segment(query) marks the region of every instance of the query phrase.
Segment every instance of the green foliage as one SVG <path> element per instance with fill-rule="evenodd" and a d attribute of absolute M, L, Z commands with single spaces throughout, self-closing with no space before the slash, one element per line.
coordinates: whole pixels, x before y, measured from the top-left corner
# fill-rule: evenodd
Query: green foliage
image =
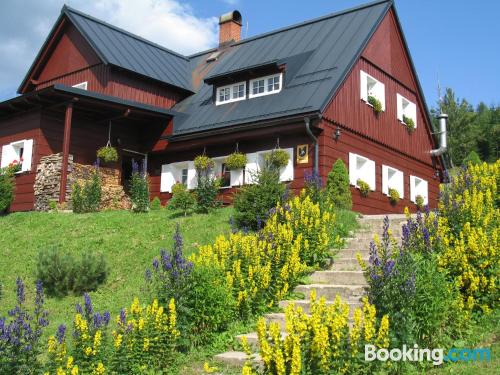
<path fill-rule="evenodd" d="M 415 129 L 415 123 L 413 119 L 405 115 L 403 115 L 403 121 L 407 128 L 410 133 L 412 133 Z"/>
<path fill-rule="evenodd" d="M 111 146 L 105 146 L 100 148 L 97 152 L 97 157 L 105 162 L 115 162 L 117 161 L 119 157 L 116 148 L 115 148 Z"/>
<path fill-rule="evenodd" d="M 58 248 L 51 248 L 39 251 L 37 266 L 37 278 L 42 281 L 48 295 L 52 296 L 61 297 L 65 296 L 71 292 L 76 295 L 80 295 L 85 292 L 96 290 L 98 286 L 105 281 L 108 273 L 106 262 L 102 254 L 95 254 L 90 252 L 81 254 L 80 258 L 76 258 L 68 252 L 63 252 Z"/>
<path fill-rule="evenodd" d="M 421 210 L 423 208 L 424 204 L 424 199 L 421 195 L 417 195 L 415 198 L 415 203 L 417 207 L 417 208 Z"/>
<path fill-rule="evenodd" d="M 96 170 L 92 175 L 91 179 L 84 182 L 83 187 L 76 183 L 73 185 L 72 198 L 72 202 L 73 212 L 78 213 L 96 212 L 99 211 L 101 198 L 101 182 L 98 170 Z"/>
<path fill-rule="evenodd" d="M 227 167 L 231 170 L 243 169 L 246 166 L 247 160 L 246 154 L 235 152 L 227 157 L 225 161 Z"/>
<path fill-rule="evenodd" d="M 283 196 L 286 188 L 279 180 L 279 173 L 274 169 L 264 168 L 256 174 L 257 183 L 252 185 L 247 185 L 237 192 L 234 198 L 235 221 L 239 228 L 245 228 L 258 229 L 263 221 L 267 218 L 269 211 L 279 203 L 282 203 Z"/>
<path fill-rule="evenodd" d="M 198 155 L 194 160 L 194 165 L 196 170 L 198 171 L 205 172 L 209 171 L 213 169 L 215 165 L 215 163 L 212 159 L 205 155 Z"/>
<path fill-rule="evenodd" d="M 132 210 L 135 212 L 139 212 L 143 213 L 149 211 L 149 188 L 148 179 L 147 175 L 143 175 L 137 172 L 133 172 L 130 181 L 130 196 L 132 203 Z"/>
<path fill-rule="evenodd" d="M 397 189 L 389 188 L 388 191 L 389 195 L 389 199 L 392 205 L 397 205 L 397 204 L 400 200 L 400 195 Z"/>
<path fill-rule="evenodd" d="M 288 164 L 289 158 L 289 154 L 284 150 L 280 149 L 276 149 L 271 152 L 265 155 L 265 161 L 269 169 L 270 168 L 274 168 L 279 170 L 279 169 L 284 167 Z"/>
<path fill-rule="evenodd" d="M 57 201 L 52 200 L 50 201 L 49 202 L 49 210 L 52 211 L 57 211 L 57 207 L 58 205 Z"/>
<path fill-rule="evenodd" d="M 378 114 L 381 112 L 382 112 L 382 103 L 375 97 L 370 95 L 369 97 L 368 95 L 368 103 L 372 105 L 375 113 Z"/>
<path fill-rule="evenodd" d="M 6 211 L 10 206 L 14 199 L 14 184 L 13 177 L 9 174 L 4 171 L 0 170 L 0 214 Z"/>
<path fill-rule="evenodd" d="M 325 193 L 327 197 L 327 201 L 332 204 L 337 209 L 341 209 L 350 210 L 352 207 L 352 196 L 349 184 L 349 177 L 347 169 L 344 163 L 341 159 L 337 159 L 328 175 L 326 189 Z"/>
<path fill-rule="evenodd" d="M 368 197 L 368 196 L 370 192 L 370 188 L 369 184 L 361 179 L 359 179 L 356 181 L 357 187 L 358 187 L 360 192 L 363 197 Z"/>
<path fill-rule="evenodd" d="M 468 166 L 469 164 L 470 163 L 474 165 L 478 165 L 482 163 L 482 162 L 478 154 L 473 150 L 464 158 L 463 163 L 464 166 Z"/>
<path fill-rule="evenodd" d="M 181 183 L 173 184 L 172 191 L 172 197 L 168 203 L 168 207 L 175 210 L 179 210 L 183 212 L 186 217 L 188 212 L 194 209 L 196 205 L 196 200 L 193 194 Z"/>
<path fill-rule="evenodd" d="M 195 190 L 196 201 L 197 203 L 197 208 L 199 212 L 206 213 L 215 208 L 221 204 L 217 201 L 217 197 L 221 184 L 221 180 L 217 177 L 209 175 L 204 175 L 197 172 L 197 186 Z M 189 202 L 190 199 L 184 194 L 183 202 Z"/>
<path fill-rule="evenodd" d="M 150 206 L 151 210 L 155 210 L 156 211 L 161 209 L 162 208 L 161 201 L 159 197 L 156 197 L 151 201 Z"/>

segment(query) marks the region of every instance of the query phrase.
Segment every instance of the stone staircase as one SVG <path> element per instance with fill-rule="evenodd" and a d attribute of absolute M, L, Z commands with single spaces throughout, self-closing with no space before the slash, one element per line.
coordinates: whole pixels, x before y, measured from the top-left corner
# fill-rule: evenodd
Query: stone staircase
<path fill-rule="evenodd" d="M 294 291 L 303 294 L 304 298 L 300 300 L 286 300 L 280 301 L 279 305 L 282 309 L 291 304 L 300 305 L 305 313 L 309 313 L 310 304 L 309 297 L 312 290 L 316 291 L 317 298 L 325 297 L 327 305 L 333 303 L 336 295 L 340 295 L 343 301 L 348 302 L 351 315 L 355 308 L 362 306 L 361 298 L 365 295 L 367 284 L 355 254 L 360 253 L 362 259 L 368 262 L 369 254 L 369 245 L 376 233 L 381 239 L 383 231 L 383 222 L 386 215 L 366 215 L 359 219 L 360 228 L 352 237 L 347 239 L 345 248 L 339 251 L 335 257 L 332 265 L 329 270 L 317 271 L 310 275 L 310 284 L 297 286 Z M 215 356 L 214 360 L 235 366 L 243 366 L 247 358 L 245 352 L 229 351 Z M 407 220 L 404 215 L 388 215 L 390 222 L 391 235 L 397 239 L 401 239 L 401 224 Z M 264 315 L 267 323 L 276 322 L 280 324 L 283 336 L 285 336 L 285 313 L 270 313 Z M 245 335 L 249 345 L 258 353 L 258 338 L 255 332 L 236 336 L 239 341 Z M 255 361 L 260 363 L 260 357 L 256 354 Z"/>

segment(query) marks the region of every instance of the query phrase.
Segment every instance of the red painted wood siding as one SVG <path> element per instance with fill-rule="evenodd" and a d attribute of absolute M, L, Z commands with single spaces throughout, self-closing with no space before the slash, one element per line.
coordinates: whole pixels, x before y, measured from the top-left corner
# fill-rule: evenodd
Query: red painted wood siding
<path fill-rule="evenodd" d="M 67 86 L 72 86 L 83 82 L 87 82 L 87 90 L 97 92 L 104 94 L 108 94 L 107 89 L 109 81 L 109 67 L 99 63 L 99 64 L 76 71 L 65 74 L 39 84 L 36 89 L 39 90 L 53 85 L 57 83 L 66 85 Z"/>
<path fill-rule="evenodd" d="M 8 119 L 2 120 L 0 124 L 0 154 L 3 145 L 18 141 L 25 139 L 33 139 L 33 147 L 31 171 L 18 174 L 14 177 L 15 183 L 15 197 L 10 209 L 12 211 L 25 211 L 32 210 L 34 206 L 34 193 L 33 189 L 36 173 L 36 168 L 41 152 L 39 144 L 40 136 L 40 111 L 33 111 L 22 115 L 14 116 Z"/>

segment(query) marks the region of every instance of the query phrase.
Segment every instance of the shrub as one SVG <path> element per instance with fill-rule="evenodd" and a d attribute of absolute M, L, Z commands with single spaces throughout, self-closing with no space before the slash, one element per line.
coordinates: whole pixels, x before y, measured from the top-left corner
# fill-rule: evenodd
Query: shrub
<path fill-rule="evenodd" d="M 403 115 L 403 121 L 406 126 L 408 131 L 411 133 L 415 130 L 415 123 L 413 119 L 405 115 Z"/>
<path fill-rule="evenodd" d="M 368 183 L 360 179 L 359 178 L 356 182 L 357 186 L 358 187 L 360 192 L 363 197 L 368 197 L 368 196 L 370 192 L 370 187 Z"/>
<path fill-rule="evenodd" d="M 344 163 L 341 159 L 337 159 L 328 175 L 326 189 L 325 193 L 327 201 L 337 209 L 341 209 L 350 210 L 352 207 L 352 196 L 349 184 L 349 177 L 347 169 Z"/>
<path fill-rule="evenodd" d="M 198 212 L 206 213 L 220 205 L 220 202 L 217 201 L 217 197 L 221 184 L 220 178 L 214 176 L 208 175 L 204 175 L 197 171 L 197 186 L 195 190 L 195 194 Z M 186 204 L 189 205 L 191 200 L 188 196 L 189 192 L 187 191 L 181 195 L 184 203 L 182 206 L 186 207 Z"/>
<path fill-rule="evenodd" d="M 368 103 L 372 105 L 375 113 L 378 114 L 381 112 L 382 112 L 382 103 L 376 97 L 369 95 L 368 98 Z"/>
<path fill-rule="evenodd" d="M 117 161 L 119 157 L 116 148 L 115 148 L 111 146 L 105 146 L 100 148 L 97 152 L 97 157 L 105 162 L 115 162 Z"/>
<path fill-rule="evenodd" d="M 151 201 L 150 205 L 150 209 L 156 211 L 161 209 L 162 208 L 161 201 L 159 197 L 156 197 Z"/>
<path fill-rule="evenodd" d="M 469 164 L 470 163 L 474 165 L 478 165 L 482 163 L 482 162 L 478 154 L 473 150 L 464 158 L 464 159 L 462 163 L 464 166 L 468 166 Z"/>
<path fill-rule="evenodd" d="M 276 149 L 271 152 L 265 155 L 265 161 L 267 165 L 268 168 L 280 170 L 278 169 L 283 168 L 287 166 L 289 159 L 289 153 L 284 150 L 280 149 Z"/>
<path fill-rule="evenodd" d="M 196 205 L 196 200 L 193 194 L 187 190 L 184 184 L 176 183 L 172 188 L 172 197 L 168 203 L 168 207 L 175 210 L 179 210 L 183 212 L 186 217 L 188 212 L 194 209 Z"/>
<path fill-rule="evenodd" d="M 36 292 L 34 302 L 34 310 L 32 313 L 26 308 L 25 285 L 19 277 L 16 281 L 17 291 L 17 304 L 9 313 L 8 317 L 0 317 L 0 374 L 38 374 L 41 368 L 38 357 L 40 353 L 40 337 L 42 336 L 43 330 L 48 324 L 48 312 L 44 310 L 44 295 L 41 281 L 36 281 Z"/>
<path fill-rule="evenodd" d="M 296 307 L 292 304 L 287 307 L 285 313 L 286 338 L 282 338 L 279 324 L 274 322 L 267 325 L 263 317 L 257 323 L 258 341 L 264 369 L 255 369 L 250 366 L 250 360 L 245 365 L 243 374 L 270 374 L 274 375 L 311 374 L 331 374 L 335 373 L 364 374 L 372 374 L 388 365 L 384 362 L 378 361 L 368 362 L 364 360 L 365 345 L 373 345 L 377 348 L 389 348 L 389 316 L 383 316 L 379 324 L 376 319 L 376 308 L 365 300 L 362 309 L 358 308 L 354 310 L 352 327 L 349 326 L 349 305 L 337 296 L 333 304 L 327 305 L 324 296 L 317 302 L 315 292 L 311 292 L 311 300 L 310 315 L 305 314 L 300 307 Z M 244 349 L 249 355 L 250 349 L 244 340 Z"/>
<path fill-rule="evenodd" d="M 322 189 L 323 185 L 321 176 L 313 170 L 312 172 L 306 171 L 304 175 L 305 189 L 305 194 L 315 203 L 322 205 L 324 201 L 323 197 L 323 193 Z"/>
<path fill-rule="evenodd" d="M 47 294 L 53 296 L 62 297 L 72 292 L 76 295 L 81 295 L 83 292 L 96 290 L 98 286 L 106 280 L 107 274 L 107 268 L 104 256 L 86 252 L 82 254 L 79 258 L 74 258 L 70 253 L 63 253 L 58 247 L 39 251 L 37 267 L 37 276 L 43 283 L 46 287 Z"/>
<path fill-rule="evenodd" d="M 149 211 L 149 190 L 148 177 L 145 170 L 141 170 L 137 162 L 133 161 L 133 170 L 130 182 L 129 188 L 130 196 L 132 203 L 132 210 L 135 212 L 140 212 L 144 213 Z"/>
<path fill-rule="evenodd" d="M 235 152 L 227 157 L 225 161 L 226 165 L 230 170 L 234 170 L 241 169 L 245 168 L 247 162 L 247 158 L 246 155 L 238 152 Z"/>
<path fill-rule="evenodd" d="M 256 175 L 257 184 L 244 186 L 241 190 L 236 193 L 234 198 L 235 220 L 238 227 L 245 228 L 257 229 L 262 226 L 262 222 L 266 220 L 270 210 L 283 200 L 283 196 L 285 192 L 285 186 L 280 182 L 278 172 L 272 169 L 264 168 Z"/>
<path fill-rule="evenodd" d="M 391 188 L 389 188 L 388 191 L 389 195 L 389 199 L 392 205 L 397 205 L 397 204 L 400 200 L 400 196 L 398 190 Z"/>
<path fill-rule="evenodd" d="M 424 200 L 423 196 L 419 195 L 418 194 L 415 198 L 415 203 L 418 209 L 421 210 L 423 209 L 424 205 Z"/>
<path fill-rule="evenodd" d="M 6 211 L 10 206 L 14 199 L 14 184 L 13 177 L 9 174 L 4 171 L 0 170 L 0 214 Z"/>
<path fill-rule="evenodd" d="M 72 196 L 72 208 L 75 213 L 82 213 L 95 212 L 99 211 L 101 198 L 101 182 L 98 170 L 97 168 L 92 175 L 90 180 L 84 182 L 83 187 L 76 183 L 73 185 Z"/>

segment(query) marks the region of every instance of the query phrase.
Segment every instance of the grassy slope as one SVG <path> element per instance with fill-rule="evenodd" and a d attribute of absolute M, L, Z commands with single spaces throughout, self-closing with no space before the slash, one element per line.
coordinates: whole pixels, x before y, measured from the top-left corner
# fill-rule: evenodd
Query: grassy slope
<path fill-rule="evenodd" d="M 176 222 L 180 224 L 185 244 L 184 249 L 187 254 L 192 253 L 198 245 L 212 242 L 216 236 L 230 231 L 229 220 L 232 208 L 224 208 L 207 215 L 196 215 L 176 218 L 166 211 L 153 211 L 148 214 L 136 214 L 125 211 L 112 211 L 93 214 L 49 213 L 18 213 L 0 217 L 0 282 L 3 286 L 4 295 L 0 303 L 0 317 L 15 305 L 15 279 L 20 275 L 27 283 L 28 300 L 32 301 L 38 250 L 50 246 L 57 246 L 76 254 L 87 251 L 101 252 L 105 255 L 109 268 L 108 280 L 97 291 L 91 294 L 95 307 L 99 310 L 109 310 L 113 316 L 118 313 L 121 307 L 129 306 L 133 296 L 141 296 L 144 285 L 143 278 L 145 269 L 150 266 L 152 259 L 159 254 L 160 248 L 171 248 Z M 62 299 L 46 298 L 46 307 L 50 312 L 50 326 L 49 331 L 53 332 L 60 323 L 71 323 L 73 316 L 75 303 L 81 301 L 80 297 L 68 296 Z"/>

